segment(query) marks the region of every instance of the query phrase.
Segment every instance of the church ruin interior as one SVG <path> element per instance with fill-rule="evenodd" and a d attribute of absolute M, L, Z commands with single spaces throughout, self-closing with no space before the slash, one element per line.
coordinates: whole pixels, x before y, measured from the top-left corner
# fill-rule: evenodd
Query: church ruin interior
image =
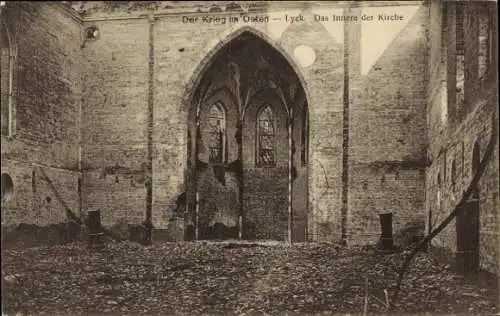
<path fill-rule="evenodd" d="M 341 242 L 344 246 L 380 243 L 383 215 L 390 214 L 389 229 L 395 244 L 409 243 L 408 237 L 420 239 L 431 234 L 451 214 L 457 215 L 429 243 L 439 256 L 470 270 L 482 269 L 498 275 L 500 257 L 498 155 L 497 25 L 496 2 L 407 1 L 339 2 L 210 2 L 149 1 L 145 2 L 5 2 L 1 6 L 1 142 L 2 248 L 20 243 L 25 246 L 60 243 L 61 232 L 71 221 L 79 230 L 88 225 L 90 212 L 99 211 L 99 221 L 107 232 L 132 240 L 138 227 L 151 222 L 152 242 L 204 240 L 271 240 L 287 242 Z M 331 15 L 373 16 L 397 10 L 405 18 L 400 21 L 365 22 L 332 21 Z M 204 16 L 268 16 L 263 19 L 201 21 Z M 285 11 L 305 18 L 292 24 L 278 17 Z M 191 23 L 182 17 L 199 17 L 201 22 Z"/>

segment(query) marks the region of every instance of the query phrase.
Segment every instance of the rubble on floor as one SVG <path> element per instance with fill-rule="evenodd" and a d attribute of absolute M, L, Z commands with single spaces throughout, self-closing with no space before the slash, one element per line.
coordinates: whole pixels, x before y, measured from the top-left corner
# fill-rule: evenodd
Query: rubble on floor
<path fill-rule="evenodd" d="M 377 253 L 373 247 L 344 248 L 339 245 L 326 243 L 289 244 L 274 242 L 259 242 L 245 243 L 229 242 L 198 242 L 166 243 L 145 247 L 132 242 L 108 243 L 101 249 L 90 249 L 86 244 L 78 243 L 56 246 L 3 250 L 2 274 L 3 312 L 11 316 L 20 311 L 23 315 L 89 315 L 122 315 L 235 314 L 242 315 L 258 313 L 276 314 L 289 313 L 359 313 L 363 311 L 366 283 L 368 296 L 368 314 L 382 314 L 387 312 L 387 300 L 394 306 L 390 313 L 442 313 L 489 314 L 498 312 L 498 287 L 479 285 L 454 273 L 446 266 L 437 262 L 424 252 L 417 256 L 402 286 L 398 301 L 391 302 L 392 289 L 397 280 L 397 271 L 405 257 L 403 252 L 384 255 Z"/>

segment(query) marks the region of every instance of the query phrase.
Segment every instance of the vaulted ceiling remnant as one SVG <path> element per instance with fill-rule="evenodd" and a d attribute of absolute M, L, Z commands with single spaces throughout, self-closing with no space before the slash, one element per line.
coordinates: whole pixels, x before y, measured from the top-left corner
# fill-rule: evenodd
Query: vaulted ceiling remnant
<path fill-rule="evenodd" d="M 246 108 L 254 98 L 265 92 L 273 92 L 289 111 L 289 107 L 300 106 L 297 101 L 305 98 L 305 94 L 297 74 L 286 59 L 276 49 L 253 33 L 247 31 L 242 33 L 226 45 L 221 48 L 214 60 L 205 73 L 194 96 L 194 104 L 202 102 L 221 90 L 226 90 L 233 100 L 234 104 L 239 106 L 238 111 L 240 118 L 244 117 Z M 216 82 L 221 84 L 214 86 Z"/>

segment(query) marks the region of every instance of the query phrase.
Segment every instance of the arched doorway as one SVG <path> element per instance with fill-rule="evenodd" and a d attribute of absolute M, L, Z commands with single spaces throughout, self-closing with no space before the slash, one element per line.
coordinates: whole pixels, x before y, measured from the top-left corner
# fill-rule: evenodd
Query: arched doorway
<path fill-rule="evenodd" d="M 308 154 L 307 103 L 305 90 L 294 68 L 281 53 L 258 34 L 250 30 L 245 30 L 221 47 L 211 59 L 191 92 L 188 126 L 188 162 L 186 223 L 188 227 L 186 239 L 227 239 L 232 238 L 290 240 L 303 241 L 306 235 L 307 203 L 307 160 Z"/>
<path fill-rule="evenodd" d="M 456 254 L 457 267 L 460 271 L 467 274 L 477 272 L 479 269 L 480 226 L 479 211 L 479 189 L 477 184 L 473 189 L 473 191 L 469 200 L 458 206 L 459 210 L 456 220 L 457 246 L 457 256 Z M 476 142 L 473 147 L 471 172 L 472 178 L 476 174 L 479 166 L 480 158 L 480 148 L 478 143 Z"/>

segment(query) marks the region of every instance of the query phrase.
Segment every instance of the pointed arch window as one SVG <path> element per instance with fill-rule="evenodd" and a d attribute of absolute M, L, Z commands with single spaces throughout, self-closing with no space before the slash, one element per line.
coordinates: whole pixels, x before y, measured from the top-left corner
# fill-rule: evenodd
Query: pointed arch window
<path fill-rule="evenodd" d="M 487 80 L 490 75 L 494 72 L 496 68 L 492 63 L 494 56 L 496 53 L 496 46 L 494 40 L 497 35 L 495 33 L 495 22 L 494 15 L 496 11 L 496 5 L 494 2 L 490 3 L 482 3 L 477 6 L 479 10 L 476 12 L 479 23 L 478 46 L 477 56 L 478 58 L 478 69 L 480 82 Z"/>
<path fill-rule="evenodd" d="M 275 138 L 276 134 L 275 121 L 275 116 L 273 110 L 270 105 L 265 105 L 262 109 L 258 114 L 257 141 L 257 162 L 259 166 L 274 166 L 276 163 L 276 151 Z"/>
<path fill-rule="evenodd" d="M 455 160 L 452 161 L 451 176 L 451 189 L 453 193 L 456 191 L 456 165 Z"/>
<path fill-rule="evenodd" d="M 12 90 L 13 57 L 11 51 L 11 45 L 8 31 L 4 23 L 0 22 L 0 93 L 1 115 L 1 135 L 10 136 L 12 135 L 12 104 L 11 100 Z"/>
<path fill-rule="evenodd" d="M 308 138 L 307 140 L 309 128 L 308 123 L 308 113 L 307 108 L 304 108 L 303 117 L 303 121 L 301 135 L 301 165 L 304 166 L 308 165 L 307 164 L 308 148 Z"/>
<path fill-rule="evenodd" d="M 464 26 L 465 18 L 465 8 L 464 4 L 460 3 L 456 3 L 456 18 L 455 22 L 456 32 L 456 71 L 455 75 L 456 89 L 456 103 L 455 110 L 456 108 L 456 113 L 460 115 L 463 110 L 465 99 L 465 91 L 464 93 L 465 85 L 465 30 Z"/>
<path fill-rule="evenodd" d="M 472 178 L 478 170 L 479 169 L 480 155 L 480 148 L 478 143 L 477 140 L 474 144 L 473 148 L 472 167 Z"/>
<path fill-rule="evenodd" d="M 474 144 L 473 149 L 472 159 L 471 176 L 473 178 L 477 172 L 479 168 L 480 160 L 480 148 L 478 143 L 477 140 Z M 476 200 L 479 199 L 479 188 L 477 183 L 473 191 L 471 198 Z"/>
<path fill-rule="evenodd" d="M 209 162 L 214 163 L 223 163 L 225 160 L 225 148 L 226 146 L 225 141 L 226 119 L 225 110 L 222 102 L 218 101 L 213 104 L 209 112 L 208 121 L 209 130 L 208 135 L 209 150 L 210 150 Z"/>
<path fill-rule="evenodd" d="M 441 210 L 441 176 L 439 172 L 438 171 L 437 180 L 437 206 L 438 210 Z"/>

